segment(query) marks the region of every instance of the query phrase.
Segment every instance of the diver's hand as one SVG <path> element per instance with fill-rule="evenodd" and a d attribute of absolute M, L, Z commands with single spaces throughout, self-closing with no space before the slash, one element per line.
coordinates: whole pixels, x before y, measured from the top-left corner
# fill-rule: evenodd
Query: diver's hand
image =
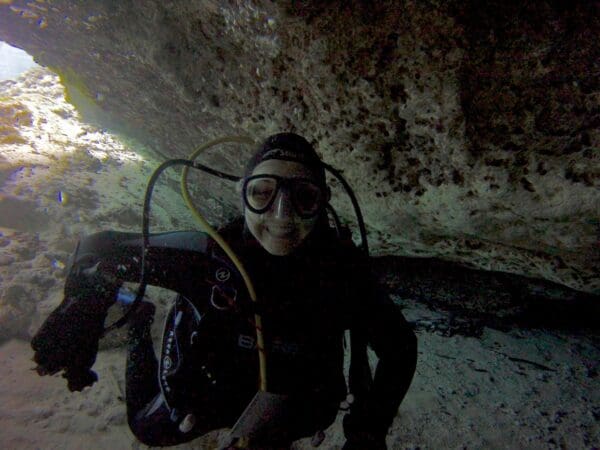
<path fill-rule="evenodd" d="M 31 341 L 31 345 L 34 351 L 34 360 L 37 364 L 37 371 L 39 375 L 52 375 L 62 370 L 64 371 L 63 377 L 67 379 L 69 390 L 74 391 L 80 391 L 85 387 L 94 383 L 98 378 L 96 374 L 90 370 L 95 361 L 100 337 L 102 336 L 105 314 L 94 314 L 90 311 L 85 309 L 82 300 L 70 298 L 64 301 L 47 319 Z"/>
<path fill-rule="evenodd" d="M 116 295 L 116 286 L 107 284 L 103 277 L 96 275 L 92 276 L 80 275 L 67 278 L 65 289 L 65 299 L 47 318 L 31 341 L 31 346 L 35 353 L 33 359 L 38 365 L 36 369 L 39 375 L 52 375 L 62 370 L 64 371 L 63 377 L 67 379 L 69 390 L 79 391 L 97 381 L 97 375 L 90 369 L 95 362 L 99 340 L 103 333 L 106 314 Z"/>

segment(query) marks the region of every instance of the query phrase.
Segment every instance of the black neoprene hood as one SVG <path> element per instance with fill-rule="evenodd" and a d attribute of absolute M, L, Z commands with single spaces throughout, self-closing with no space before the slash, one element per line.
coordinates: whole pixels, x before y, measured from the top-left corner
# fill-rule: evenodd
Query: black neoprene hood
<path fill-rule="evenodd" d="M 258 150 L 247 163 L 244 176 L 249 176 L 257 165 L 267 160 L 274 159 L 297 162 L 305 165 L 311 168 L 320 184 L 325 187 L 325 171 L 323 167 L 322 162 L 312 145 L 303 137 L 294 133 L 278 133 L 267 138 Z"/>

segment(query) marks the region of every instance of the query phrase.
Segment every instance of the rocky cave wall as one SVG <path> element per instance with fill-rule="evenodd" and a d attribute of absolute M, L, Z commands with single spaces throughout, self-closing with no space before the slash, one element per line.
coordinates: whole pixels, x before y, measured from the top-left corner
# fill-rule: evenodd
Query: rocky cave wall
<path fill-rule="evenodd" d="M 248 134 L 258 140 L 278 130 L 296 131 L 315 143 L 324 160 L 342 170 L 356 192 L 364 212 L 374 254 L 437 257 L 474 267 L 544 278 L 586 292 L 598 293 L 600 176 L 599 2 L 593 1 L 558 2 L 444 1 L 321 2 L 215 1 L 166 2 L 152 1 L 8 1 L 0 2 L 0 39 L 31 53 L 39 63 L 55 70 L 69 90 L 69 97 L 89 119 L 139 139 L 162 155 L 181 158 L 206 139 L 228 134 Z M 250 149 L 229 148 L 204 159 L 225 169 L 239 172 Z M 347 221 L 352 219 L 352 210 L 336 187 L 333 203 Z M 216 203 L 229 208 L 238 200 L 231 194 L 214 193 Z"/>

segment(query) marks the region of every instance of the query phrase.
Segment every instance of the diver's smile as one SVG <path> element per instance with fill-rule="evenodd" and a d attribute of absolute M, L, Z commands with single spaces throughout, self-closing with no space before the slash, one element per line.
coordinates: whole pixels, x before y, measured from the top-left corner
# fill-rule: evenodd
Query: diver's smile
<path fill-rule="evenodd" d="M 296 233 L 296 227 L 293 225 L 287 224 L 289 225 L 266 224 L 266 229 L 269 234 L 274 237 L 280 239 L 290 239 L 294 237 Z"/>

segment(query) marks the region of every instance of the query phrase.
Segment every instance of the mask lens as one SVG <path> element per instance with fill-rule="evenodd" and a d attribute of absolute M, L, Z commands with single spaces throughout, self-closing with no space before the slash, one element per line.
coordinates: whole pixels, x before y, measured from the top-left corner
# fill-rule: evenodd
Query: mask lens
<path fill-rule="evenodd" d="M 320 187 L 314 183 L 303 181 L 296 181 L 293 185 L 293 197 L 295 206 L 299 215 L 307 217 L 317 214 L 321 206 L 322 200 L 322 191 Z"/>
<path fill-rule="evenodd" d="M 277 182 L 274 178 L 265 177 L 263 178 L 256 178 L 252 179 L 247 183 L 245 193 L 246 201 L 250 207 L 256 210 L 262 210 L 268 208 L 276 193 Z"/>

